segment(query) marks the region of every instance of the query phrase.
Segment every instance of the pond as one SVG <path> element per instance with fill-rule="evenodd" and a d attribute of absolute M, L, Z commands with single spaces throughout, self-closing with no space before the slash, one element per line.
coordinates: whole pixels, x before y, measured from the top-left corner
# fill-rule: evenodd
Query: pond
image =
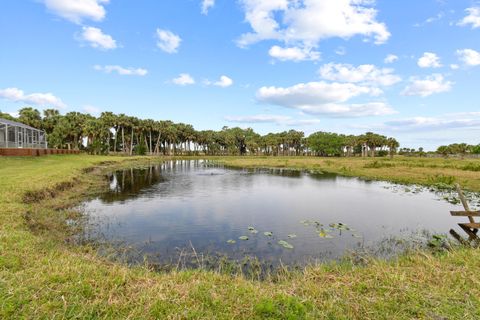
<path fill-rule="evenodd" d="M 463 218 L 449 216 L 449 210 L 461 210 L 461 206 L 449 203 L 437 194 L 429 191 L 425 188 L 400 186 L 391 183 L 368 181 L 331 174 L 306 172 L 280 169 L 230 169 L 207 161 L 197 160 L 166 161 L 143 168 L 133 168 L 117 171 L 108 175 L 110 186 L 108 191 L 82 205 L 88 217 L 86 238 L 132 249 L 130 260 L 141 262 L 147 255 L 149 260 L 159 263 L 175 263 L 184 251 L 194 252 L 196 257 L 210 255 L 224 255 L 233 259 L 239 259 L 245 255 L 252 256 L 274 263 L 301 264 L 308 261 L 338 259 L 348 252 L 368 248 L 379 251 L 386 239 L 413 238 L 426 229 L 433 234 L 445 234 Z"/>

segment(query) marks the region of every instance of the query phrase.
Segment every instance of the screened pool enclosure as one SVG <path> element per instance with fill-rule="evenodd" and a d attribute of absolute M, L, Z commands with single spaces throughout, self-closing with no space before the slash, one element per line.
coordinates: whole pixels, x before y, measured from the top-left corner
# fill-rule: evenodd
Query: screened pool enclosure
<path fill-rule="evenodd" d="M 42 149 L 46 149 L 47 145 L 46 136 L 44 131 L 37 129 L 24 124 L 0 118 L 0 148 L 19 148 Z"/>

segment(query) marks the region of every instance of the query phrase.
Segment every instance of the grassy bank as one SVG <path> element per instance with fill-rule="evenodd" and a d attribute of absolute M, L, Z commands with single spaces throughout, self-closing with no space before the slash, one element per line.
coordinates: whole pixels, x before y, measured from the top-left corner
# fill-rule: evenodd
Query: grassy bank
<path fill-rule="evenodd" d="M 97 190 L 105 183 L 99 174 L 103 169 L 131 159 L 117 157 L 53 156 L 38 158 L 0 158 L 0 319 L 37 318 L 60 319 L 68 318 L 109 319 L 129 318 L 134 319 L 266 319 L 317 319 L 321 318 L 340 319 L 476 319 L 480 318 L 480 250 L 463 249 L 435 256 L 428 253 L 416 253 L 388 262 L 372 259 L 364 266 L 356 266 L 348 263 L 311 266 L 300 272 L 287 272 L 273 281 L 252 281 L 239 276 L 230 276 L 212 272 L 190 271 L 156 273 L 140 267 L 130 268 L 104 260 L 89 247 L 71 245 L 67 240 L 72 227 L 62 222 L 72 213 L 62 209 Z M 434 183 L 433 176 L 437 179 L 453 179 L 470 189 L 480 191 L 479 172 L 466 170 L 467 164 L 473 163 L 472 169 L 480 164 L 479 160 L 399 159 L 388 162 L 393 166 L 388 166 L 381 160 L 343 159 L 283 158 L 216 158 L 227 164 L 237 166 L 289 167 L 313 169 L 403 182 Z"/>
<path fill-rule="evenodd" d="M 327 158 L 305 157 L 232 157 L 219 160 L 228 165 L 236 167 L 282 167 L 315 170 L 378 180 L 385 180 L 407 184 L 419 184 L 429 186 L 439 184 L 450 184 L 456 182 L 463 187 L 472 191 L 480 192 L 480 159 L 456 159 L 397 157 L 393 159 L 385 158 Z"/>

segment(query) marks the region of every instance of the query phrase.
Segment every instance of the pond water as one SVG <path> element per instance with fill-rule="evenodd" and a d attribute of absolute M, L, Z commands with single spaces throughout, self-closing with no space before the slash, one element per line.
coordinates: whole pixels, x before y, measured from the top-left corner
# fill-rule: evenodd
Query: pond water
<path fill-rule="evenodd" d="M 379 248 L 386 239 L 393 237 L 409 237 L 424 230 L 434 233 L 445 234 L 463 218 L 449 216 L 449 210 L 461 210 L 461 206 L 451 204 L 432 192 L 416 187 L 406 187 L 383 182 L 375 182 L 326 174 L 277 169 L 242 170 L 225 168 L 206 161 L 171 161 L 142 168 L 134 168 L 117 171 L 109 175 L 110 190 L 83 204 L 88 220 L 86 236 L 89 240 L 105 240 L 109 243 L 133 248 L 139 261 L 145 256 L 158 263 L 174 263 L 182 252 L 190 250 L 199 255 L 210 255 L 223 254 L 231 258 L 238 259 L 246 255 L 254 256 L 266 261 L 299 264 L 313 259 L 326 260 L 339 258 L 349 251 L 365 248 Z M 243 235 L 249 240 L 240 240 Z"/>

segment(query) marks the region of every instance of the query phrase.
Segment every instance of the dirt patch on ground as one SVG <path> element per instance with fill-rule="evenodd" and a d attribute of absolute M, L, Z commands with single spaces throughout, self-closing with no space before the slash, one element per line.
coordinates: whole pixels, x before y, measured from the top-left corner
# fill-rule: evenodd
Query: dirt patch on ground
<path fill-rule="evenodd" d="M 53 198 L 59 193 L 73 188 L 75 184 L 79 182 L 78 178 L 73 178 L 72 180 L 63 182 L 57 184 L 53 187 L 40 190 L 26 191 L 22 199 L 24 203 L 29 204 L 35 203 L 43 200 Z"/>

